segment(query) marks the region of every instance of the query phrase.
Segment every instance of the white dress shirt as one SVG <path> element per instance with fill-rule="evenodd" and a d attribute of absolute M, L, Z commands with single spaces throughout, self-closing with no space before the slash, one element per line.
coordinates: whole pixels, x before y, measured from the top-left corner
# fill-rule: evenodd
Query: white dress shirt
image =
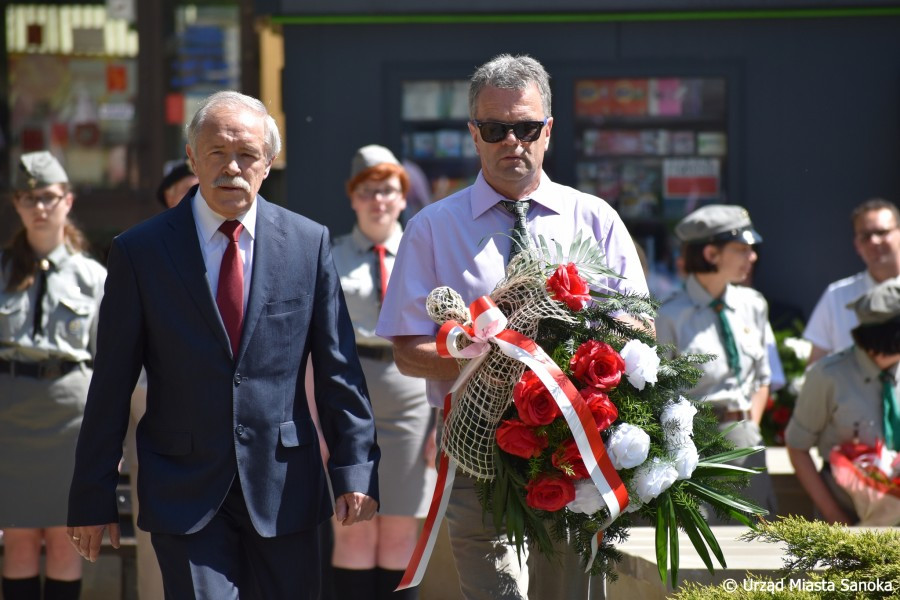
<path fill-rule="evenodd" d="M 222 258 L 229 242 L 229 238 L 218 230 L 222 223 L 228 220 L 211 209 L 198 190 L 193 199 L 192 209 L 196 224 L 202 254 L 212 295 L 215 299 Z M 248 300 L 252 272 L 257 204 L 255 200 L 246 212 L 237 217 L 244 227 L 240 235 L 238 245 L 243 267 L 243 304 L 245 313 Z"/>

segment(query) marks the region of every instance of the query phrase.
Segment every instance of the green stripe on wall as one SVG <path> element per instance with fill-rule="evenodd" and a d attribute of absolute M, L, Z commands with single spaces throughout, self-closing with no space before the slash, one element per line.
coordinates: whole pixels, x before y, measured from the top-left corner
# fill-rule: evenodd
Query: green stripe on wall
<path fill-rule="evenodd" d="M 506 23 L 593 23 L 730 20 L 771 19 L 799 19 L 900 16 L 900 7 L 879 8 L 792 9 L 780 10 L 690 11 L 655 11 L 608 13 L 529 13 L 489 14 L 407 14 L 385 15 L 352 14 L 344 15 L 273 15 L 270 22 L 287 25 L 384 25 L 407 24 L 483 24 Z"/>

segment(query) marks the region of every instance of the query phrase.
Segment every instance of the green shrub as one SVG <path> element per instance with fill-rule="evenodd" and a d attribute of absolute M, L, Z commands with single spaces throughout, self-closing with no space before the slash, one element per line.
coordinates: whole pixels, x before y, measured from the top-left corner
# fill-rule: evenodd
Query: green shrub
<path fill-rule="evenodd" d="M 879 598 L 900 598 L 900 532 L 893 529 L 851 531 L 843 526 L 829 525 L 819 521 L 811 522 L 799 517 L 788 517 L 772 522 L 762 522 L 755 531 L 749 532 L 742 537 L 747 541 L 758 540 L 781 545 L 785 548 L 784 568 L 772 579 L 747 575 L 744 580 L 715 586 L 702 586 L 688 583 L 678 589 L 671 597 L 680 600 L 746 600 L 781 599 L 869 600 Z"/>

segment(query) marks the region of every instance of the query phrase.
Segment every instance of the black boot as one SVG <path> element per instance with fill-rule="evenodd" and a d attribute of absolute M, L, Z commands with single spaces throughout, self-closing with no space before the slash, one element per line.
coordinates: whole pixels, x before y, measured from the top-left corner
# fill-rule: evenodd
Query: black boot
<path fill-rule="evenodd" d="M 399 591 L 395 591 L 402 578 L 404 571 L 396 570 L 389 570 L 378 567 L 376 570 L 376 585 L 377 593 L 376 600 L 418 600 L 418 589 L 414 587 Z"/>
<path fill-rule="evenodd" d="M 359 600 L 375 600 L 376 596 L 376 569 L 348 569 L 333 567 L 332 571 L 333 577 L 333 583 L 335 598 L 342 600 L 346 599 Z"/>
<path fill-rule="evenodd" d="M 40 590 L 40 576 L 35 576 L 30 578 L 18 579 L 9 579 L 5 577 L 2 578 L 2 590 L 4 600 L 40 600 L 41 595 Z"/>
<path fill-rule="evenodd" d="M 46 578 L 44 584 L 44 600 L 77 600 L 80 598 L 81 584 L 81 579 L 70 581 L 65 581 L 48 578 Z"/>

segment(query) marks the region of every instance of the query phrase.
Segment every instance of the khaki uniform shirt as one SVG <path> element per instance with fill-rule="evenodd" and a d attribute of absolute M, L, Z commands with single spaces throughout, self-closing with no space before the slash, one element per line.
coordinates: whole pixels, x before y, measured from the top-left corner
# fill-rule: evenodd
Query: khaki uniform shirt
<path fill-rule="evenodd" d="M 378 272 L 379 268 L 377 255 L 373 249 L 374 244 L 361 231 L 358 226 L 354 226 L 351 233 L 335 238 L 332 250 L 332 254 L 336 269 L 340 276 L 343 291 L 358 345 L 369 346 L 390 347 L 391 343 L 375 335 L 375 329 L 380 312 Z M 393 233 L 383 244 L 386 249 L 385 264 L 389 275 L 392 269 L 402 234 L 401 226 L 397 224 Z"/>
<path fill-rule="evenodd" d="M 700 284 L 694 276 L 689 276 L 683 288 L 663 303 L 655 322 L 658 342 L 662 344 L 674 344 L 677 355 L 688 353 L 704 353 L 717 355 L 714 359 L 702 365 L 703 375 L 691 392 L 694 396 L 712 403 L 722 410 L 750 410 L 752 393 L 770 383 L 770 367 L 765 345 L 765 334 L 768 321 L 768 309 L 766 301 L 759 292 L 748 287 L 728 285 L 722 297 L 726 305 L 725 313 L 733 332 L 740 359 L 741 372 L 739 378 L 730 370 L 719 330 L 719 317 L 709 305 L 714 299 Z"/>
<path fill-rule="evenodd" d="M 833 446 L 859 438 L 860 443 L 874 445 L 877 438 L 883 438 L 882 382 L 879 377 L 881 371 L 865 352 L 854 346 L 818 360 L 808 371 L 790 421 L 784 434 L 787 446 L 800 449 L 818 448 L 821 457 L 827 462 Z M 895 388 L 900 398 L 900 386 L 896 384 L 900 365 L 895 365 L 892 369 L 895 382 Z"/>
<path fill-rule="evenodd" d="M 42 333 L 35 337 L 33 333 L 33 322 L 38 283 L 38 279 L 26 290 L 15 292 L 6 291 L 8 268 L 0 277 L 0 359 L 36 362 L 52 359 L 72 361 L 86 361 L 91 359 L 95 351 L 98 314 L 106 277 L 105 267 L 81 253 L 73 253 L 63 243 L 47 256 L 51 264 L 47 277 L 46 291 L 43 301 Z"/>

